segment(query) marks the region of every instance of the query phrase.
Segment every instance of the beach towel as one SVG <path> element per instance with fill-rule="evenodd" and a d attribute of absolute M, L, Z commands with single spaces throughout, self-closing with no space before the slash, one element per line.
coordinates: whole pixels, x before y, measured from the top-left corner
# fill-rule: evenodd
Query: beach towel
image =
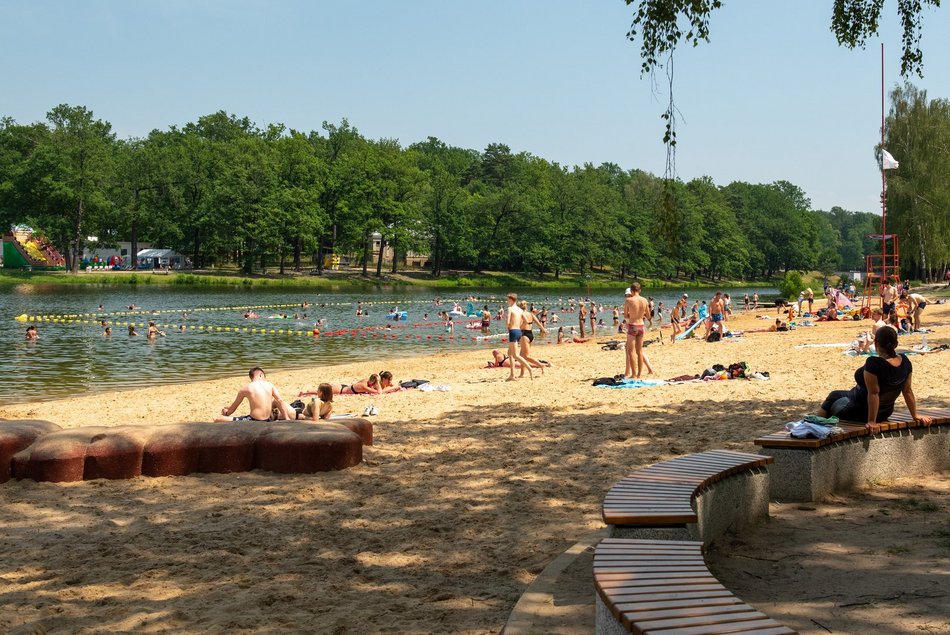
<path fill-rule="evenodd" d="M 428 382 L 419 386 L 418 386 L 417 390 L 428 392 L 434 391 L 443 392 L 447 392 L 450 390 L 450 386 L 446 385 L 435 385 Z"/>
<path fill-rule="evenodd" d="M 650 380 L 628 379 L 613 385 L 603 384 L 599 384 L 596 386 L 603 388 L 617 389 L 626 388 L 636 388 L 651 387 L 664 385 L 668 382 L 661 380 Z"/>

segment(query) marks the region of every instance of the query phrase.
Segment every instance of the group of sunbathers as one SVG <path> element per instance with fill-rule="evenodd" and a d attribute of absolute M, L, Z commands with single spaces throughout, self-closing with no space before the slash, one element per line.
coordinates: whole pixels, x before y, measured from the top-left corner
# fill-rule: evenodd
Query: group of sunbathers
<path fill-rule="evenodd" d="M 392 372 L 386 371 L 372 374 L 369 378 L 350 384 L 336 384 L 322 383 L 315 389 L 298 392 L 298 398 L 311 397 L 309 404 L 299 401 L 296 408 L 284 400 L 275 386 L 266 379 L 265 372 L 259 366 L 250 370 L 248 374 L 250 382 L 239 390 L 233 402 L 221 410 L 221 415 L 214 420 L 218 422 L 296 420 L 327 420 L 333 413 L 333 395 L 380 395 L 404 390 L 398 385 L 394 385 Z M 232 416 L 246 398 L 250 407 L 250 414 L 243 416 Z"/>

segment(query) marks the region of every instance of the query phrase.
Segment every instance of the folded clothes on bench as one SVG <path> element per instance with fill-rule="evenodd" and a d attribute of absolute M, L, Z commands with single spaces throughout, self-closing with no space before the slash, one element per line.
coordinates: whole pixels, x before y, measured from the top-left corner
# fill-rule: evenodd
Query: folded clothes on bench
<path fill-rule="evenodd" d="M 824 439 L 831 435 L 843 432 L 841 428 L 836 425 L 826 425 L 805 419 L 812 419 L 812 417 L 807 417 L 802 420 L 786 423 L 785 428 L 793 438 L 811 438 Z M 818 419 L 818 417 L 813 418 Z"/>

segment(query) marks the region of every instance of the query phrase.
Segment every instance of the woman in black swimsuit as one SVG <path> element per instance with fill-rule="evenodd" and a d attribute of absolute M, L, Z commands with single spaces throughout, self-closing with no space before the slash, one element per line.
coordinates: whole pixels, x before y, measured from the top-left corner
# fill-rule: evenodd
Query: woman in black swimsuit
<path fill-rule="evenodd" d="M 879 327 L 875 339 L 875 345 L 878 356 L 868 358 L 864 365 L 855 372 L 855 386 L 849 390 L 833 390 L 821 405 L 817 414 L 823 417 L 836 416 L 843 420 L 855 422 L 865 422 L 868 427 L 887 420 L 892 413 L 897 397 L 902 396 L 913 419 L 927 425 L 932 421 L 931 417 L 918 415 L 916 399 L 912 389 L 912 364 L 906 356 L 896 352 L 898 341 L 897 332 L 891 327 Z"/>
<path fill-rule="evenodd" d="M 540 368 L 543 376 L 545 364 L 531 356 L 531 352 L 530 348 L 534 338 L 533 333 L 533 325 L 537 323 L 543 335 L 548 332 L 544 326 L 537 322 L 534 314 L 528 310 L 526 302 L 522 301 L 519 305 L 522 309 L 521 327 L 522 335 L 520 342 L 520 355 L 533 367 Z M 520 370 L 523 377 L 525 369 Z"/>
<path fill-rule="evenodd" d="M 346 395 L 353 394 L 357 395 L 362 394 L 372 394 L 376 395 L 381 394 L 379 376 L 373 373 L 368 379 L 359 381 L 353 384 L 347 385 L 348 384 L 332 385 L 333 394 Z"/>

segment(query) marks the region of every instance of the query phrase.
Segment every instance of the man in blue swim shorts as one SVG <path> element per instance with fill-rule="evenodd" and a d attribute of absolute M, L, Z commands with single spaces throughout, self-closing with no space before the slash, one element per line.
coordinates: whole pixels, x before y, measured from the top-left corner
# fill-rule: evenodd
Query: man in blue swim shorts
<path fill-rule="evenodd" d="M 533 379 L 531 367 L 525 359 L 519 352 L 518 342 L 522 339 L 523 333 L 521 328 L 522 322 L 522 309 L 518 306 L 517 299 L 517 294 L 510 293 L 507 297 L 509 307 L 506 322 L 506 327 L 508 331 L 508 356 L 510 360 L 510 373 L 507 381 L 515 381 L 514 369 L 516 365 L 520 364 L 520 369 L 527 369 L 530 378 Z"/>
<path fill-rule="evenodd" d="M 725 317 L 725 305 L 722 292 L 717 291 L 710 303 L 710 317 L 708 321 L 706 321 L 706 337 L 708 337 L 713 328 L 713 324 L 722 322 Z"/>

